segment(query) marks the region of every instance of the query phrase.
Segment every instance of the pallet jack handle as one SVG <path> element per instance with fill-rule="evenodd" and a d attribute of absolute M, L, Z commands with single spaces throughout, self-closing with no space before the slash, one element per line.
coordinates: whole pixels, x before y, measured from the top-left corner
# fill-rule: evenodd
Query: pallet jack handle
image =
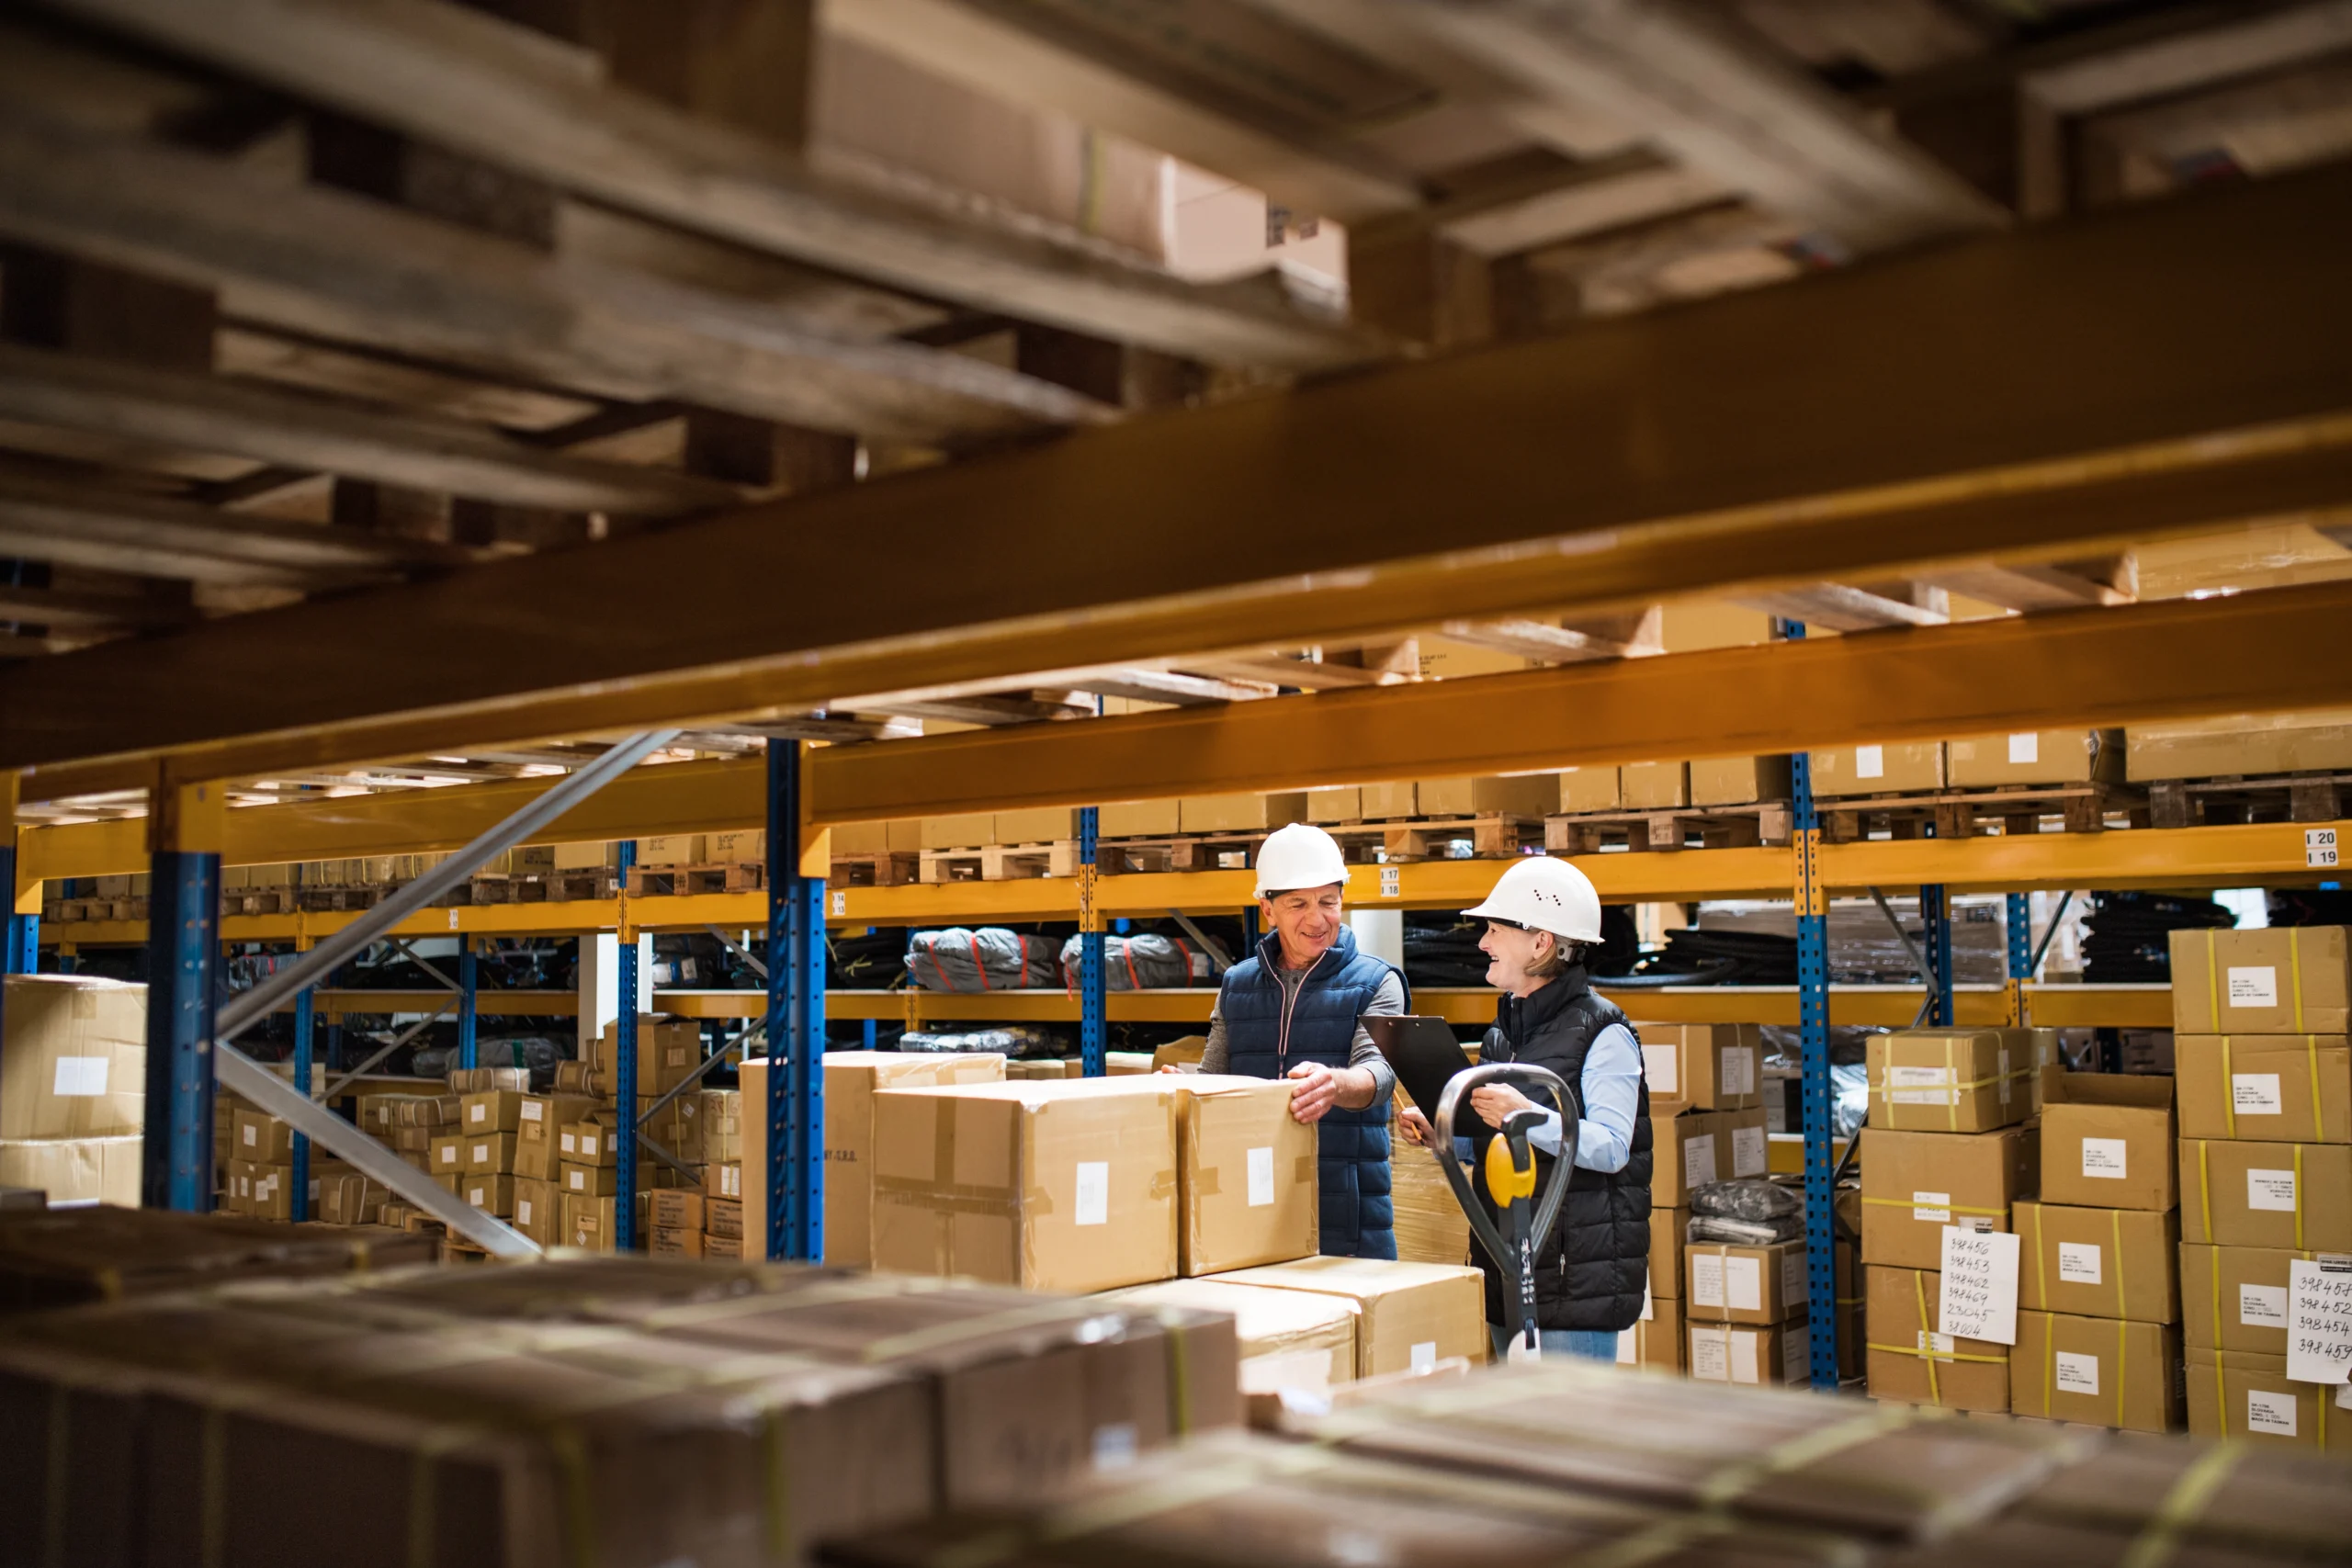
<path fill-rule="evenodd" d="M 1555 1224 L 1573 1172 L 1577 1125 L 1567 1088 L 1558 1076 L 1538 1066 L 1493 1062 L 1470 1068 L 1449 1079 L 1432 1115 L 1432 1152 L 1465 1214 L 1473 1233 L 1506 1277 L 1504 1311 L 1512 1343 L 1510 1359 L 1535 1359 L 1541 1356 L 1535 1310 L 1534 1258 Z M 1532 1098 L 1539 1092 L 1549 1097 L 1561 1116 L 1562 1147 L 1540 1198 L 1536 1192 L 1534 1156 L 1529 1135 L 1544 1120 L 1540 1111 L 1521 1111 L 1509 1118 L 1488 1145 L 1482 1176 L 1501 1213 L 1501 1227 L 1487 1216 L 1454 1154 L 1453 1119 L 1465 1096 L 1479 1087 L 1508 1082 Z"/>

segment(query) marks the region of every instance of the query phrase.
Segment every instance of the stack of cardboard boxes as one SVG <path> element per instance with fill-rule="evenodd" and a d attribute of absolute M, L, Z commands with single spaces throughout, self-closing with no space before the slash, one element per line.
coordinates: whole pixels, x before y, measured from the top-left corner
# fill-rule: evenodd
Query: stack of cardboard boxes
<path fill-rule="evenodd" d="M 299 1198 L 293 1189 L 293 1134 L 287 1123 L 246 1108 L 233 1111 L 232 1142 L 226 1153 L 225 1208 L 229 1212 L 265 1220 L 304 1221 L 318 1214 L 322 1185 L 349 1174 L 349 1168 L 314 1149 L 309 1161 L 308 1190 Z"/>
<path fill-rule="evenodd" d="M 1769 1170 L 1769 1136 L 1761 1093 L 1762 1048 L 1759 1027 L 1750 1024 L 1643 1024 L 1637 1025 L 1653 1131 L 1652 1224 L 1648 1295 L 1641 1322 L 1620 1337 L 1619 1361 L 1675 1370 L 1688 1365 L 1695 1377 L 1731 1364 L 1715 1355 L 1724 1347 L 1723 1318 L 1710 1316 L 1704 1335 L 1696 1334 L 1683 1251 L 1690 1215 L 1690 1194 L 1697 1188 L 1718 1180 L 1762 1179 Z M 1703 1372 L 1696 1344 L 1702 1337 L 1708 1342 Z"/>
<path fill-rule="evenodd" d="M 1716 1243 L 1687 1243 L 1683 1285 L 1689 1323 L 1690 1372 L 1694 1380 L 1748 1384 L 1803 1382 L 1809 1379 L 1809 1281 L 1805 1243 L 1801 1240 L 1760 1247 Z"/>
<path fill-rule="evenodd" d="M 1961 1029 L 1905 1031 L 1871 1038 L 1867 1050 L 1868 1120 L 1860 1142 L 1867 1390 L 1875 1398 L 1977 1411 L 2007 1411 L 2012 1403 L 2009 1347 L 1988 1340 L 1956 1338 L 1939 1332 L 1944 1227 L 2007 1233 L 2015 1202 L 2037 1192 L 2039 1127 L 2027 1124 L 2033 1111 L 2046 1030 Z"/>
<path fill-rule="evenodd" d="M 0 1043 L 0 1185 L 43 1190 L 54 1201 L 97 1201 L 134 1207 L 141 1201 L 141 1145 L 144 1121 L 146 987 L 80 976 L 11 975 L 5 979 L 5 1043 Z"/>
<path fill-rule="evenodd" d="M 2328 1448 L 2352 1448 L 2352 1400 L 2345 1392 L 2286 1377 L 2293 1264 L 2352 1251 L 2352 978 L 2347 976 L 2347 931 L 2339 927 L 2174 932 L 2171 942 L 2179 1105 L 2180 1281 L 2186 1320 L 2188 1419 L 2193 1433 Z"/>

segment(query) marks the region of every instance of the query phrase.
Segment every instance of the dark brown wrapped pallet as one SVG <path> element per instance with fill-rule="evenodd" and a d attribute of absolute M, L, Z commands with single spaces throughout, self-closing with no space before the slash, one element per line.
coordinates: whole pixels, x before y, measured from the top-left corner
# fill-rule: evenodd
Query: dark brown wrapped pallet
<path fill-rule="evenodd" d="M 431 1258 L 428 1238 L 403 1238 L 377 1227 L 354 1228 L 264 1222 L 227 1216 L 96 1205 L 74 1209 L 0 1212 L 0 1314 L 115 1300 L 248 1278 L 320 1276 Z"/>
<path fill-rule="evenodd" d="M 2128 1541 L 2159 1530 L 2174 1541 L 2261 1554 L 2266 1558 L 2342 1562 L 2352 1558 L 2352 1469 L 2342 1458 L 2241 1443 L 2214 1444 L 2154 1435 L 2125 1433 L 2115 1436 L 2083 1463 L 2063 1470 L 2019 1504 L 2017 1516 L 2107 1530 Z"/>

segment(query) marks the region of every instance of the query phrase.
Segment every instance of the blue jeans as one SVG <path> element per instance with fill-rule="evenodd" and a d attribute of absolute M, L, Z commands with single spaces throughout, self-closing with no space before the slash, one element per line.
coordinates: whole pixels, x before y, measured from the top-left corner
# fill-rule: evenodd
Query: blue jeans
<path fill-rule="evenodd" d="M 1539 1346 L 1544 1356 L 1578 1358 L 1613 1363 L 1617 1360 L 1618 1334 L 1610 1331 L 1569 1330 L 1539 1330 Z M 1496 1359 L 1499 1361 L 1507 1356 L 1510 1341 L 1509 1332 L 1501 1325 L 1489 1324 Z"/>

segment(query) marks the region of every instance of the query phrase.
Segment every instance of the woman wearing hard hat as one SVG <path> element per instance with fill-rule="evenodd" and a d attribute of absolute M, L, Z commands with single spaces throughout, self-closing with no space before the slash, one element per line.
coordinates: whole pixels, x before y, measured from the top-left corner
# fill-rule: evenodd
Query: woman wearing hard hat
<path fill-rule="evenodd" d="M 1589 989 L 1583 951 L 1600 941 L 1600 902 L 1589 878 L 1566 861 L 1544 857 L 1518 860 L 1505 872 L 1486 901 L 1464 913 L 1488 922 L 1480 945 L 1490 960 L 1487 979 L 1501 990 L 1497 1024 L 1487 1033 L 1482 1061 L 1517 1061 L 1549 1068 L 1573 1089 L 1577 1122 L 1573 1175 L 1556 1224 L 1536 1260 L 1537 1324 L 1543 1351 L 1614 1360 L 1618 1333 L 1638 1321 L 1645 1301 L 1650 1234 L 1651 1129 L 1641 1052 L 1623 1012 Z M 1560 1116 L 1503 1084 L 1474 1089 L 1471 1109 L 1490 1127 L 1499 1128 L 1512 1112 L 1544 1108 L 1548 1121 L 1533 1134 L 1540 1191 L 1561 1145 Z M 1498 1356 L 1505 1351 L 1503 1280 L 1495 1263 L 1480 1255 Z M 1430 1126 L 1419 1111 L 1406 1110 L 1400 1119 L 1408 1138 L 1426 1145 Z"/>
<path fill-rule="evenodd" d="M 1409 997 L 1401 973 L 1385 961 L 1358 950 L 1343 913 L 1348 866 L 1337 842 L 1317 827 L 1296 823 L 1269 836 L 1258 857 L 1256 890 L 1267 931 L 1254 953 L 1225 972 L 1200 1069 L 1295 1081 L 1290 1111 L 1298 1122 L 1317 1125 L 1320 1250 L 1328 1255 L 1396 1258 L 1387 1116 L 1395 1075 L 1357 1020 L 1363 1014 L 1402 1014 Z"/>

